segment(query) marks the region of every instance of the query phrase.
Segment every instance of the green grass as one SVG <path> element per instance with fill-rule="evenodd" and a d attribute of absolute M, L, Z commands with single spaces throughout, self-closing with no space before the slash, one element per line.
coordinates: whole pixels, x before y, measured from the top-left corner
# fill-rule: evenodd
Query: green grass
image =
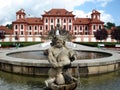
<path fill-rule="evenodd" d="M 38 44 L 43 42 L 0 42 L 1 46 L 4 47 L 15 47 L 16 44 L 20 44 L 20 47 L 23 47 L 33 45 Z"/>
<path fill-rule="evenodd" d="M 100 44 L 104 44 L 106 48 L 107 47 L 115 47 L 116 44 L 120 44 L 120 43 L 114 42 L 73 42 L 75 43 L 88 46 L 95 47 L 97 47 L 99 43 Z"/>

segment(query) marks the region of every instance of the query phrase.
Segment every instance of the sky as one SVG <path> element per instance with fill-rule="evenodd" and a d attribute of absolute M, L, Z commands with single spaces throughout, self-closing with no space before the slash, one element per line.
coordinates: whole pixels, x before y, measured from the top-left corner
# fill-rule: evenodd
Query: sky
<path fill-rule="evenodd" d="M 24 9 L 26 14 L 26 17 L 41 17 L 42 14 L 44 14 L 44 11 L 48 11 L 52 9 L 53 8 L 63 8 L 69 11 L 73 11 L 73 14 L 77 16 L 74 17 L 86 18 L 84 17 L 90 17 L 90 15 L 93 9 L 94 9 L 100 12 L 101 13 L 101 17 L 100 19 L 106 23 L 109 22 L 115 23 L 117 27 L 119 24 L 120 26 L 120 9 L 119 11 L 120 5 L 120 0 L 0 0 L 0 25 L 2 25 L 11 24 L 13 20 L 14 22 L 16 19 L 16 12 L 20 10 L 20 9 Z"/>

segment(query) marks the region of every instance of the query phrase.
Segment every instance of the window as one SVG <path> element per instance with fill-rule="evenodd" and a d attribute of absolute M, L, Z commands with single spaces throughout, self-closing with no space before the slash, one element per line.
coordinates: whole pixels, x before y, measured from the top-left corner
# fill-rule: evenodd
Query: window
<path fill-rule="evenodd" d="M 18 29 L 18 27 L 19 26 L 15 25 L 15 29 Z"/>
<path fill-rule="evenodd" d="M 29 35 L 31 35 L 31 32 L 29 32 Z"/>
<path fill-rule="evenodd" d="M 88 30 L 88 28 L 89 27 L 85 26 L 85 30 Z"/>
<path fill-rule="evenodd" d="M 35 26 L 35 30 L 37 30 L 37 26 Z"/>
<path fill-rule="evenodd" d="M 40 26 L 40 30 L 42 30 L 42 26 Z"/>
<path fill-rule="evenodd" d="M 40 35 L 42 35 L 42 32 L 40 32 Z"/>
<path fill-rule="evenodd" d="M 87 33 L 89 32 L 85 32 L 85 35 L 89 34 Z"/>
<path fill-rule="evenodd" d="M 16 30 L 15 35 L 18 35 L 18 32 Z"/>
<path fill-rule="evenodd" d="M 69 25 L 69 30 L 71 30 L 71 25 Z"/>
<path fill-rule="evenodd" d="M 20 20 L 21 19 L 21 15 L 19 15 Z"/>
<path fill-rule="evenodd" d="M 35 35 L 37 35 L 37 32 L 34 32 Z"/>
<path fill-rule="evenodd" d="M 21 35 L 23 35 L 23 31 L 21 31 Z"/>
<path fill-rule="evenodd" d="M 51 31 L 53 29 L 53 25 L 51 25 Z"/>
<path fill-rule="evenodd" d="M 46 19 L 46 23 L 48 23 L 48 19 Z"/>
<path fill-rule="evenodd" d="M 23 29 L 23 25 L 21 25 L 21 29 Z"/>
<path fill-rule="evenodd" d="M 29 26 L 29 30 L 33 29 L 31 28 L 33 27 Z"/>
<path fill-rule="evenodd" d="M 57 19 L 57 23 L 61 22 L 59 21 L 61 20 Z"/>
<path fill-rule="evenodd" d="M 80 32 L 80 36 L 81 35 L 84 33 Z"/>
<path fill-rule="evenodd" d="M 64 30 L 66 30 L 66 25 L 64 25 Z"/>
<path fill-rule="evenodd" d="M 82 30 L 82 26 L 80 26 L 80 30 Z"/>
<path fill-rule="evenodd" d="M 77 27 L 75 25 L 75 30 L 77 30 Z"/>
<path fill-rule="evenodd" d="M 64 19 L 64 23 L 66 23 L 66 19 Z"/>
<path fill-rule="evenodd" d="M 71 23 L 71 19 L 69 19 L 69 23 Z"/>
<path fill-rule="evenodd" d="M 103 26 L 99 25 L 99 29 L 103 28 L 101 27 Z"/>
<path fill-rule="evenodd" d="M 53 19 L 51 19 L 51 23 L 53 23 Z"/>
<path fill-rule="evenodd" d="M 94 26 L 93 24 L 93 30 L 97 29 L 96 28 L 95 24 Z"/>
<path fill-rule="evenodd" d="M 47 31 L 48 27 L 46 24 L 46 29 Z"/>

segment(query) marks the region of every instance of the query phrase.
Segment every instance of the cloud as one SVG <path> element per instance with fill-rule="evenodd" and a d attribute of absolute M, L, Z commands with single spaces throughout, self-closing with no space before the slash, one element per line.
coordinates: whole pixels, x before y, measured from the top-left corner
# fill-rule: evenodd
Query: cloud
<path fill-rule="evenodd" d="M 89 17 L 90 19 L 90 16 L 91 12 L 85 13 L 84 11 L 80 10 L 75 10 L 74 9 L 73 14 L 77 16 L 76 17 L 84 18 Z"/>
<path fill-rule="evenodd" d="M 101 13 L 101 20 L 105 22 L 105 23 L 108 22 L 114 22 L 114 21 L 113 17 L 109 14 L 102 10 L 98 11 Z"/>
<path fill-rule="evenodd" d="M 66 8 L 67 10 L 74 11 L 76 15 L 80 14 L 80 16 L 86 16 L 90 12 L 86 13 L 84 11 L 76 10 L 75 7 L 83 5 L 87 2 L 91 2 L 96 4 L 100 3 L 99 4 L 103 6 L 108 5 L 106 4 L 110 2 L 113 0 L 0 0 L 0 24 L 6 24 L 7 22 L 11 22 L 15 20 L 16 18 L 16 13 L 19 9 L 23 8 L 25 11 L 28 17 L 29 13 L 32 16 L 37 17 L 41 17 L 41 14 L 44 14 L 44 11 L 47 11 L 53 8 Z"/>
<path fill-rule="evenodd" d="M 104 11 L 105 10 L 98 10 L 101 14 L 101 16 L 100 20 L 106 22 L 104 23 L 109 22 L 114 22 L 114 20 L 112 16 Z M 91 15 L 92 11 L 91 11 L 87 13 L 83 12 L 85 11 L 80 10 L 76 10 L 72 13 L 75 15 L 76 15 L 76 17 L 84 18 L 88 17 L 91 18 Z"/>
<path fill-rule="evenodd" d="M 113 1 L 114 0 L 92 0 L 93 3 L 97 6 L 104 7 L 109 3 Z"/>

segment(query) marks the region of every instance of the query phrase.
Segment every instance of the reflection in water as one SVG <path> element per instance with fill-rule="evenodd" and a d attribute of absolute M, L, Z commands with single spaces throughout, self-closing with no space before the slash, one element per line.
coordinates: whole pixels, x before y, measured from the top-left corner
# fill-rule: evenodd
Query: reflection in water
<path fill-rule="evenodd" d="M 77 90 L 120 90 L 120 84 L 119 86 L 120 82 L 120 72 L 116 71 L 118 72 L 115 72 L 107 74 L 95 76 L 90 77 L 86 78 L 81 78 L 81 82 L 82 84 L 80 88 Z"/>
<path fill-rule="evenodd" d="M 43 51 L 31 51 L 27 52 L 20 52 L 12 54 L 9 54 L 9 56 L 19 58 L 29 59 L 33 59 L 42 60 L 42 59 L 47 60 L 48 59 L 47 56 L 46 57 L 43 53 Z M 77 51 L 78 55 L 78 59 L 90 59 L 101 58 L 110 56 L 110 54 L 102 53 L 93 52 L 81 51 Z"/>
<path fill-rule="evenodd" d="M 42 87 L 44 87 L 44 83 L 43 83 L 46 78 L 47 77 L 42 77 L 28 76 L 17 75 L 3 72 L 0 71 L 0 90 L 42 90 Z"/>
<path fill-rule="evenodd" d="M 0 90 L 43 90 L 43 87 L 45 86 L 44 84 L 44 80 L 48 77 L 42 77 L 28 76 L 18 75 L 2 72 L 0 70 Z M 77 90 L 120 90 L 120 72 L 118 71 L 116 72 L 110 73 L 108 74 L 95 76 L 83 78 L 81 78 L 81 87 L 78 87 Z"/>

